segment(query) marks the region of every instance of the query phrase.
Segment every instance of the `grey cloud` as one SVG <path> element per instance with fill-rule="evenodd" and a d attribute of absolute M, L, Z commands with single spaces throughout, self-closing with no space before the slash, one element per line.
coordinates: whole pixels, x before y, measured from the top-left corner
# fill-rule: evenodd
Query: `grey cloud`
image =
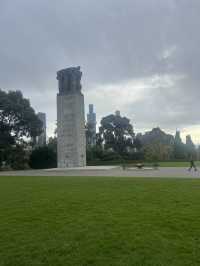
<path fill-rule="evenodd" d="M 199 31 L 200 19 L 199 15 L 200 7 L 200 0 L 168 0 L 164 1 L 158 0 L 103 0 L 99 1 L 89 0 L 61 0 L 57 1 L 41 0 L 5 0 L 0 0 L 0 88 L 15 88 L 22 89 L 25 94 L 33 98 L 34 103 L 37 108 L 44 108 L 48 112 L 52 113 L 52 106 L 47 104 L 48 94 L 51 103 L 54 93 L 56 96 L 56 71 L 64 67 L 75 65 L 81 65 L 84 73 L 83 82 L 85 89 L 95 89 L 100 85 L 111 83 L 116 84 L 136 78 L 144 78 L 154 75 L 183 75 L 183 79 L 167 89 L 152 89 L 150 95 L 144 95 L 140 102 L 134 102 L 129 108 L 130 113 L 134 113 L 136 119 L 146 125 L 155 123 L 170 127 L 198 123 L 198 111 L 200 91 L 199 86 L 200 52 L 199 48 L 200 38 Z M 45 94 L 44 104 L 37 100 L 37 93 L 43 91 Z M 148 111 L 151 102 L 151 112 Z M 55 121 L 55 113 L 52 117 Z"/>
<path fill-rule="evenodd" d="M 137 126 L 141 128 L 149 128 L 159 126 L 167 130 L 173 131 L 177 128 L 183 128 L 188 126 L 199 125 L 199 105 L 198 103 L 199 99 L 195 99 L 199 93 L 195 92 L 190 92 L 190 94 L 184 93 L 185 89 L 184 87 L 176 87 L 172 86 L 167 88 L 165 87 L 161 87 L 148 90 L 143 98 L 129 105 L 127 112 L 131 115 L 133 114 L 137 122 Z M 181 82 L 180 84 L 175 86 L 184 86 Z"/>
<path fill-rule="evenodd" d="M 1 49 L 1 54 L 8 63 L 3 65 L 5 70 L 9 69 L 16 79 L 23 74 L 23 80 L 32 78 L 32 81 L 37 83 L 33 77 L 35 73 L 39 83 L 47 76 L 50 71 L 54 70 L 61 65 L 80 63 L 88 74 L 89 82 L 113 82 L 135 76 L 140 76 L 154 72 L 157 66 L 163 62 L 158 62 L 156 55 L 158 51 L 167 45 L 164 41 L 163 30 L 166 31 L 170 20 L 170 10 L 168 4 L 159 4 L 160 1 L 133 1 L 129 0 L 121 1 L 93 1 L 89 0 L 49 2 L 51 1 L 24 1 L 16 0 L 14 3 L 8 0 L 4 5 L 4 12 L 1 17 L 1 25 L 5 25 L 3 30 L 1 45 L 5 49 Z"/>

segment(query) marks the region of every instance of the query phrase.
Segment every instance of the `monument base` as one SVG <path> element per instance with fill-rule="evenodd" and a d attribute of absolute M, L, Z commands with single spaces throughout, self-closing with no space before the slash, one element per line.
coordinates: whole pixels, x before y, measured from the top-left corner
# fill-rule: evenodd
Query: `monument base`
<path fill-rule="evenodd" d="M 122 168 L 119 166 L 85 166 L 83 167 L 77 167 L 63 168 L 59 168 L 45 169 L 45 171 L 64 171 L 79 170 L 81 171 L 86 170 L 86 171 L 91 170 L 91 171 L 93 170 L 97 171 L 95 170 L 106 170 L 104 171 L 116 169 Z"/>
<path fill-rule="evenodd" d="M 80 93 L 75 93 L 77 94 L 59 95 L 57 96 L 58 116 L 57 121 L 58 127 L 57 131 L 58 137 L 57 149 L 58 153 L 58 168 L 65 168 L 82 167 L 86 166 L 86 147 L 85 134 L 84 111 L 84 96 Z"/>

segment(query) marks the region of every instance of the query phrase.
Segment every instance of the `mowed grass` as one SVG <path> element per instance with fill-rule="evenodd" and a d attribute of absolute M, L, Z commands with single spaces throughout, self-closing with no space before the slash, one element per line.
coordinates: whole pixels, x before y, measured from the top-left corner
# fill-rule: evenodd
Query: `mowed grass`
<path fill-rule="evenodd" d="M 200 180 L 174 179 L 112 178 L 76 177 L 0 177 L 0 265 L 13 266 L 29 266 L 46 265 L 50 266 L 65 265 L 77 266 L 98 265 L 104 266 L 115 265 L 125 266 L 130 265 L 172 265 L 176 266 L 193 265 L 200 265 Z"/>
<path fill-rule="evenodd" d="M 159 166 L 160 167 L 180 167 L 189 168 L 190 166 L 190 161 L 176 162 L 178 161 L 164 161 L 162 162 L 157 162 L 157 163 Z M 155 163 L 151 162 L 142 162 L 130 161 L 126 161 L 125 164 L 128 167 L 133 167 L 137 165 L 138 163 L 142 163 L 147 167 L 152 167 Z M 123 165 L 123 162 L 115 161 L 101 161 L 99 162 L 94 162 L 90 164 L 92 165 Z M 195 164 L 198 167 L 200 167 L 200 161 L 196 161 Z"/>
<path fill-rule="evenodd" d="M 160 162 L 158 163 L 160 167 L 182 167 L 189 168 L 190 166 L 190 162 Z M 197 167 L 200 167 L 200 162 L 198 161 L 196 161 L 195 164 Z"/>

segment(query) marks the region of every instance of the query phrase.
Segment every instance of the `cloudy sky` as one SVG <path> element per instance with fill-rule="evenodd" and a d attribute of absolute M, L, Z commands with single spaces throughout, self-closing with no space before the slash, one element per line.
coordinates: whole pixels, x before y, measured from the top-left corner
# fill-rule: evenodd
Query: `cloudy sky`
<path fill-rule="evenodd" d="M 200 24 L 200 0 L 71 0 L 0 0 L 0 88 L 7 89 L 20 89 L 26 97 L 30 98 L 31 103 L 36 111 L 42 111 L 47 113 L 48 121 L 48 134 L 51 135 L 55 127 L 56 115 L 56 96 L 57 90 L 56 71 L 67 67 L 80 65 L 83 72 L 82 82 L 86 105 L 94 103 L 98 119 L 117 110 L 131 119 L 136 132 L 143 131 L 159 126 L 163 129 L 172 133 L 178 128 L 185 134 L 191 133 L 195 142 L 200 144 L 200 36 L 199 32 Z"/>

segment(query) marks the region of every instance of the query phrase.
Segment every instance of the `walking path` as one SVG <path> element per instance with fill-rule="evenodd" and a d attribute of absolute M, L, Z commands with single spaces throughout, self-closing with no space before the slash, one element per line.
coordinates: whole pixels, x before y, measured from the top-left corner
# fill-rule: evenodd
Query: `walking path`
<path fill-rule="evenodd" d="M 85 167 L 87 168 L 80 169 L 76 168 L 72 169 L 61 169 L 39 170 L 16 171 L 10 171 L 0 172 L 0 176 L 97 176 L 101 177 L 105 176 L 116 177 L 156 177 L 179 178 L 200 178 L 200 170 L 196 172 L 194 171 L 189 172 L 186 168 L 178 167 L 164 167 L 157 170 L 151 169 L 144 169 L 140 170 L 132 168 L 133 169 L 128 169 L 124 170 L 119 167 L 96 167 L 98 168 L 92 167 Z"/>

